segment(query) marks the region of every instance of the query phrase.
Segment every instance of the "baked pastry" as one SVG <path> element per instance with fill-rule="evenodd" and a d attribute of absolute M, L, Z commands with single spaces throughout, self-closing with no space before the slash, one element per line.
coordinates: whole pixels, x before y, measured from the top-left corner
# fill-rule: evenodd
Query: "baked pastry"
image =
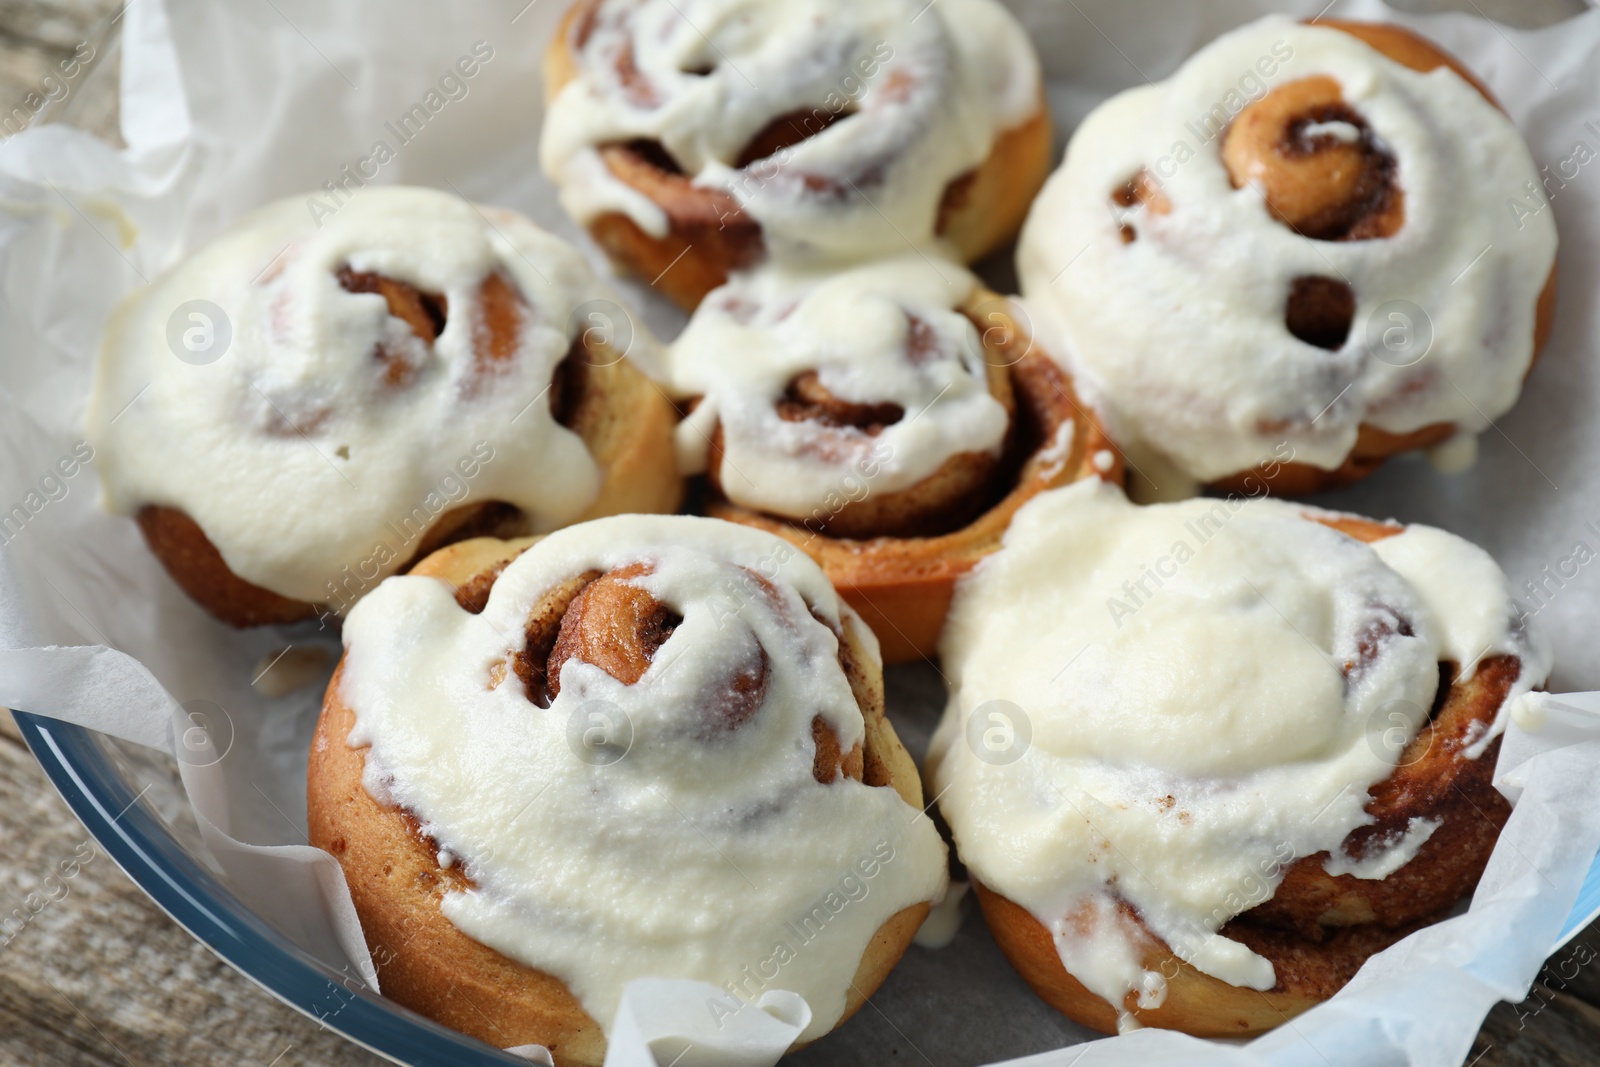
<path fill-rule="evenodd" d="M 669 445 L 675 414 L 661 390 L 638 368 L 660 357 L 642 325 L 634 325 L 574 249 L 510 211 L 475 206 L 449 194 L 418 188 L 364 188 L 331 217 L 310 216 L 302 199 L 283 200 L 252 213 L 116 310 L 102 346 L 88 421 L 109 508 L 135 517 L 153 551 L 177 583 L 210 614 L 235 627 L 287 622 L 343 611 L 384 578 L 450 540 L 493 533 L 529 533 L 620 511 L 673 511 L 682 493 Z"/>
<path fill-rule="evenodd" d="M 560 1066 L 601 1064 L 607 1031 L 626 982 L 639 977 L 699 978 L 727 991 L 707 1004 L 719 1021 L 778 988 L 801 994 L 814 1014 L 800 1041 L 817 1039 L 857 1010 L 895 964 L 946 883 L 944 846 L 923 808 L 917 771 L 884 715 L 881 671 L 874 639 L 808 559 L 781 540 L 739 526 L 693 517 L 619 516 L 570 527 L 537 541 L 472 540 L 446 548 L 359 602 L 343 627 L 346 653 L 329 689 L 311 753 L 308 789 L 310 840 L 341 861 L 386 995 L 438 1021 L 496 1045 L 544 1044 Z"/>
<path fill-rule="evenodd" d="M 1507 578 L 1482 550 L 1436 528 L 1383 524 L 1269 500 L 1207 499 L 1137 508 L 1113 487 L 1088 481 L 1037 497 L 1015 517 L 1004 548 L 959 589 L 941 647 L 951 700 L 933 744 L 929 778 L 998 945 L 1041 998 L 1080 1023 L 1105 1031 L 1156 1025 L 1202 1036 L 1242 1036 L 1268 1029 L 1336 992 L 1369 956 L 1446 912 L 1475 886 L 1510 809 L 1491 783 L 1507 704 L 1547 678 L 1548 646 L 1521 627 Z"/>
<path fill-rule="evenodd" d="M 1048 169 L 1051 130 L 1036 56 L 1023 30 L 995 0 L 854 0 L 579 0 L 548 47 L 544 64 L 548 108 L 541 144 L 543 170 L 560 186 L 562 203 L 615 261 L 690 309 L 731 274 L 773 256 L 792 263 L 871 258 L 888 249 L 940 239 L 971 262 L 1013 237 Z"/>
<path fill-rule="evenodd" d="M 741 275 L 706 298 L 669 352 L 671 385 L 691 410 L 676 432 L 683 471 L 705 474 L 707 513 L 778 534 L 809 553 L 877 634 L 887 663 L 932 655 L 955 581 L 998 545 L 1013 512 L 1036 493 L 1084 477 L 1121 478 L 1121 462 L 1091 416 L 1077 403 L 1068 377 L 1031 337 L 1012 303 L 988 291 L 963 268 L 914 254 L 832 273 L 808 274 L 771 266 Z"/>
<path fill-rule="evenodd" d="M 1471 462 L 1474 437 L 1510 408 L 1552 322 L 1557 238 L 1552 213 L 1508 210 L 1507 201 L 1538 187 L 1543 177 L 1513 124 L 1465 68 L 1435 45 L 1397 26 L 1325 21 L 1310 26 L 1271 16 L 1224 36 L 1190 58 L 1169 80 L 1117 95 L 1085 119 L 1029 217 L 1017 254 L 1024 296 L 1059 330 L 1085 396 L 1106 413 L 1108 427 L 1145 477 L 1141 495 L 1176 499 L 1203 482 L 1233 490 L 1251 473 L 1280 493 L 1309 493 L 1356 481 L 1398 452 L 1430 447 L 1445 467 Z"/>

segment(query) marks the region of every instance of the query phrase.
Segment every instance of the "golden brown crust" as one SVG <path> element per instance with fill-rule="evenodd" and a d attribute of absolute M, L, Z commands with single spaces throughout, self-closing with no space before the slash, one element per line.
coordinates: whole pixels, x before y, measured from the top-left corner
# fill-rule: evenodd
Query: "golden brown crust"
<path fill-rule="evenodd" d="M 575 522 L 624 513 L 670 513 L 676 510 L 683 497 L 683 484 L 677 468 L 672 436 L 678 414 L 660 387 L 629 361 L 604 344 L 596 344 L 580 362 L 584 369 L 579 398 L 563 423 L 581 438 L 603 475 L 599 495 Z"/>
<path fill-rule="evenodd" d="M 794 543 L 818 562 L 843 596 L 877 634 L 886 664 L 933 656 L 957 580 L 997 547 L 1015 512 L 1040 492 L 1092 476 L 1121 481 L 1121 458 L 1092 412 L 1078 401 L 1066 374 L 1009 315 L 996 309 L 1003 303 L 995 294 L 979 291 L 969 299 L 965 312 L 978 323 L 991 365 L 1007 369 L 1018 415 L 1008 492 L 995 491 L 986 509 L 960 528 L 934 535 L 856 539 L 829 535 L 719 499 L 707 505 L 708 514 L 769 531 Z M 1052 448 L 1059 431 L 1070 434 L 1065 447 Z M 1101 453 L 1112 460 L 1103 470 L 1094 464 Z"/>
<path fill-rule="evenodd" d="M 1360 859 L 1371 845 L 1405 832 L 1413 818 L 1435 819 L 1442 823 L 1408 863 L 1381 880 L 1329 875 L 1323 868 L 1328 853 L 1299 858 L 1288 866 L 1272 897 L 1234 918 L 1220 931 L 1273 962 L 1277 985 L 1266 992 L 1237 987 L 1204 974 L 1176 957 L 1125 904 L 1124 915 L 1142 934 L 1143 965 L 1167 978 L 1167 995 L 1159 1008 L 1140 1009 L 1132 993 L 1124 1005 L 1142 1025 L 1179 1030 L 1199 1037 L 1248 1036 L 1272 1028 L 1336 993 L 1370 956 L 1442 916 L 1477 883 L 1511 807 L 1492 785 L 1499 738 L 1474 760 L 1464 752 L 1494 719 L 1521 671 L 1517 657 L 1501 655 L 1480 662 L 1470 680 L 1453 679 L 1430 718 L 1400 753 L 1395 771 L 1372 788 L 1366 809 L 1374 821 L 1351 832 L 1341 846 L 1347 854 Z M 1047 927 L 1019 905 L 975 881 L 976 891 L 991 933 L 1011 963 L 1041 998 L 1079 1023 L 1109 1033 L 1117 1030 L 1117 1011 L 1066 972 Z M 1397 534 L 1404 528 L 1349 516 L 1316 513 L 1305 516 L 1367 543 Z"/>
<path fill-rule="evenodd" d="M 755 265 L 765 257 L 765 243 L 759 223 L 745 213 L 727 192 L 694 185 L 691 178 L 666 167 L 649 147 L 625 144 L 603 145 L 599 155 L 613 175 L 660 207 L 668 220 L 668 232 L 660 238 L 648 234 L 623 213 L 600 214 L 588 223 L 588 230 L 614 263 L 660 290 L 681 307 L 692 311 L 706 294 L 726 282 L 730 272 Z M 1036 111 L 1022 122 L 999 133 L 983 163 L 947 184 L 934 229 L 965 262 L 975 262 L 1016 235 L 1034 198 L 1048 175 L 1053 128 L 1042 89 Z M 570 7 L 544 53 L 545 91 L 548 103 L 579 73 L 574 43 L 599 0 L 582 0 Z"/>
<path fill-rule="evenodd" d="M 316 606 L 287 598 L 248 582 L 233 573 L 198 524 L 182 510 L 158 505 L 147 505 L 139 509 L 134 517 L 148 546 L 179 587 L 211 615 L 228 624 L 237 627 L 292 623 L 316 616 Z"/>
<path fill-rule="evenodd" d="M 676 411 L 660 389 L 621 355 L 596 339 L 584 336 L 558 368 L 557 378 L 570 382 L 560 421 L 581 438 L 603 475 L 599 494 L 577 521 L 629 512 L 674 512 L 683 495 L 672 442 Z M 301 621 L 327 613 L 321 605 L 289 599 L 234 575 L 201 527 L 180 509 L 153 504 L 142 507 L 135 516 L 149 548 L 176 582 L 199 605 L 222 622 L 239 628 Z M 497 500 L 455 507 L 441 514 L 421 537 L 413 562 L 452 542 L 480 536 L 506 536 L 527 531 L 527 521 L 518 509 Z"/>
<path fill-rule="evenodd" d="M 310 755 L 307 798 L 310 841 L 340 861 L 385 995 L 442 1024 L 501 1047 L 535 1043 L 549 1047 L 559 1067 L 599 1067 L 605 1055 L 604 1033 L 560 979 L 523 965 L 469 938 L 443 916 L 439 903 L 445 892 L 469 885 L 459 868 L 441 869 L 434 849 L 408 813 L 376 802 L 362 785 L 366 748 L 351 748 L 345 741 L 355 724 L 355 714 L 340 696 L 340 668 L 328 688 Z M 919 774 L 884 713 L 882 677 L 851 624 L 841 636 L 841 662 L 862 710 L 866 729 L 860 775 L 868 785 L 889 785 L 919 811 L 923 804 Z M 421 561 L 411 573 L 435 577 L 452 585 L 463 605 L 480 611 L 493 577 L 538 538 L 509 540 L 483 538 L 455 543 Z M 930 908 L 924 902 L 896 912 L 874 935 L 856 972 L 841 1024 L 876 990 L 904 952 Z"/>
<path fill-rule="evenodd" d="M 1269 463 L 1213 481 L 1211 487 L 1227 492 L 1248 493 L 1263 484 L 1279 495 L 1304 495 L 1341 488 L 1365 478 L 1392 456 L 1441 444 L 1456 433 L 1455 425 L 1437 422 L 1406 433 L 1393 433 L 1363 422 L 1352 450 L 1341 465 L 1331 471 L 1301 462 Z M 1431 41 L 1403 27 L 1385 23 L 1370 23 L 1318 18 L 1314 23 L 1351 34 L 1399 64 L 1424 72 L 1443 66 L 1451 68 L 1496 107 L 1501 106 L 1486 87 L 1461 61 Z M 1557 286 L 1557 270 L 1554 264 L 1536 302 L 1533 353 L 1527 373 L 1531 373 L 1553 328 Z"/>
<path fill-rule="evenodd" d="M 1391 23 L 1367 22 L 1341 19 L 1317 18 L 1311 24 L 1342 31 L 1359 39 L 1395 62 L 1424 73 L 1446 65 L 1471 85 L 1492 104 L 1498 108 L 1499 104 L 1488 88 L 1463 62 L 1433 41 L 1401 25 Z"/>
<path fill-rule="evenodd" d="M 707 293 L 727 282 L 730 272 L 754 266 L 766 256 L 760 225 L 740 208 L 731 195 L 719 190 L 693 185 L 688 176 L 666 172 L 645 155 L 630 145 L 607 145 L 600 150 L 601 159 L 615 177 L 660 206 L 668 221 L 668 232 L 659 238 L 647 233 L 625 214 L 609 211 L 588 222 L 587 229 L 614 264 L 653 286 L 685 310 L 692 310 Z"/>
<path fill-rule="evenodd" d="M 951 244 L 966 263 L 976 262 L 999 248 L 1016 235 L 1049 173 L 1053 124 L 1041 89 L 1037 111 L 1021 123 L 999 133 L 989 155 L 977 169 L 951 181 L 942 198 L 936 234 Z"/>
<path fill-rule="evenodd" d="M 560 1064 L 600 1064 L 604 1055 L 604 1035 L 561 981 L 515 962 L 463 934 L 438 910 L 444 893 L 464 887 L 458 871 L 440 869 L 436 855 L 400 810 L 382 807 L 361 785 L 366 752 L 344 743 L 355 724 L 354 712 L 338 698 L 340 672 L 335 672 L 313 742 L 308 771 L 308 812 L 310 843 L 333 854 L 343 868 L 384 995 L 434 1020 L 502 1048 L 532 1042 L 548 1046 Z"/>

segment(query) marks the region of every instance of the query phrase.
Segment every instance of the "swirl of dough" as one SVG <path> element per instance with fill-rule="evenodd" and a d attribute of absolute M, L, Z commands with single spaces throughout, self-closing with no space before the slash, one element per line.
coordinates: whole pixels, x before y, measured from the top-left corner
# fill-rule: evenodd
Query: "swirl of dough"
<path fill-rule="evenodd" d="M 1307 492 L 1355 481 L 1398 452 L 1457 441 L 1457 454 L 1513 404 L 1551 323 L 1557 238 L 1550 212 L 1520 220 L 1505 204 L 1539 182 L 1539 172 L 1515 126 L 1455 59 L 1405 29 L 1377 24 L 1303 25 L 1272 16 L 1223 36 L 1191 57 L 1169 80 L 1115 96 L 1086 118 L 1031 213 L 1017 253 L 1024 294 L 1054 326 L 1081 386 L 1165 497 L 1203 482 L 1237 489 L 1251 473 L 1281 492 Z"/>
<path fill-rule="evenodd" d="M 597 513 L 674 508 L 679 490 L 670 455 L 660 456 L 674 415 L 656 388 L 595 330 L 579 330 L 578 311 L 594 300 L 625 316 L 574 249 L 512 212 L 476 207 L 450 194 L 392 186 L 365 190 L 319 225 L 298 198 L 266 206 L 242 220 L 120 308 L 106 335 L 89 420 L 110 507 L 137 516 L 153 548 L 187 591 L 218 616 L 240 625 L 309 615 L 319 603 L 342 610 L 378 581 L 446 541 L 475 533 L 544 531 Z M 228 347 L 206 361 L 184 360 L 171 346 L 173 316 L 199 299 Z M 655 341 L 628 323 L 632 359 L 653 362 Z"/>
<path fill-rule="evenodd" d="M 384 827 L 411 819 L 405 851 L 441 882 L 426 927 L 454 943 L 460 934 L 524 967 L 486 1009 L 532 1041 L 552 1043 L 557 1015 L 607 1030 L 625 984 L 639 977 L 684 977 L 734 990 L 759 962 L 765 982 L 803 995 L 814 1014 L 803 1040 L 818 1038 L 856 1008 L 897 959 L 946 880 L 944 844 L 921 808 L 916 771 L 883 714 L 881 672 L 871 635 L 806 556 L 772 536 L 712 519 L 621 515 L 568 528 L 533 542 L 472 541 L 443 550 L 409 575 L 389 580 L 353 609 L 344 627 L 347 654 L 330 689 L 311 770 L 312 837 L 344 860 L 353 886 L 372 886 L 370 867 L 410 862 L 360 851 Z M 400 955 L 382 975 L 386 993 L 423 1006 L 445 981 L 469 981 L 477 948 Z M 404 878 L 403 891 L 357 891 L 363 923 L 381 929 L 417 896 Z M 775 944 L 803 937 L 802 947 L 768 968 Z M 564 983 L 559 995 L 531 982 L 535 974 Z M 540 1001 L 537 1011 L 519 1003 L 524 989 Z"/>

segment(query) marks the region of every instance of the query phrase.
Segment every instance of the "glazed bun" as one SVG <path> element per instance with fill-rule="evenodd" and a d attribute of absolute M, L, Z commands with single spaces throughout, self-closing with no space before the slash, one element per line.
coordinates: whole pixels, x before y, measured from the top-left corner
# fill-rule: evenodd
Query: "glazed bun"
<path fill-rule="evenodd" d="M 280 623 L 343 611 L 380 581 L 449 541 L 489 534 L 529 533 L 620 511 L 672 511 L 682 495 L 669 444 L 675 413 L 660 389 L 638 368 L 656 360 L 655 341 L 613 299 L 574 249 L 515 214 L 419 187 L 366 188 L 330 217 L 317 218 L 298 197 L 251 213 L 117 310 L 102 347 L 89 421 L 108 504 L 135 517 L 148 544 L 179 586 L 211 614 L 235 627 Z"/>
<path fill-rule="evenodd" d="M 809 554 L 874 630 L 890 663 L 933 655 L 955 582 L 998 545 L 1015 510 L 1043 490 L 1089 476 L 1120 480 L 1122 463 L 1090 412 L 1078 403 L 1069 378 L 1031 335 L 1018 305 L 985 289 L 972 274 L 954 264 L 909 254 L 835 272 L 810 273 L 766 267 L 741 276 L 708 296 L 669 353 L 671 385 L 691 411 L 676 432 L 684 472 L 705 474 L 707 513 L 781 536 Z"/>
<path fill-rule="evenodd" d="M 1378 523 L 1267 500 L 1209 500 L 1136 508 L 1114 488 L 1089 482 L 1043 495 L 1017 515 L 1005 548 L 959 590 L 941 648 L 952 699 L 930 756 L 930 779 L 997 944 L 1041 998 L 1078 1022 L 1108 1032 L 1149 1025 L 1205 1036 L 1246 1036 L 1271 1028 L 1338 991 L 1371 955 L 1444 915 L 1474 888 L 1510 810 L 1491 782 L 1508 705 L 1548 676 L 1548 648 L 1518 622 L 1507 579 L 1483 551 L 1435 528 Z"/>
<path fill-rule="evenodd" d="M 1202 483 L 1237 492 L 1264 481 L 1279 495 L 1316 492 L 1355 482 L 1398 452 L 1429 448 L 1446 469 L 1471 463 L 1475 437 L 1512 406 L 1552 324 L 1557 238 L 1550 212 L 1521 220 L 1505 208 L 1505 193 L 1541 179 L 1520 133 L 1468 70 L 1432 43 L 1398 26 L 1331 21 L 1302 25 L 1274 16 L 1229 33 L 1195 54 L 1168 80 L 1111 98 L 1084 121 L 1031 213 L 1017 252 L 1023 292 L 1060 333 L 1080 384 L 1142 473 L 1136 487 L 1142 496 L 1176 500 Z"/>
<path fill-rule="evenodd" d="M 791 264 L 859 260 L 881 255 L 884 248 L 943 242 L 965 261 L 978 259 L 1013 237 L 1048 169 L 1051 133 L 1036 56 L 1020 25 L 994 0 L 950 0 L 930 7 L 917 0 L 866 0 L 846 5 L 809 0 L 708 3 L 703 0 L 579 0 L 550 44 L 544 61 L 549 110 L 542 134 L 543 169 L 560 188 L 563 204 L 618 264 L 689 309 L 732 274 L 775 258 Z"/>
<path fill-rule="evenodd" d="M 769 988 L 799 992 L 813 1013 L 800 1042 L 815 1040 L 848 1018 L 882 982 L 945 887 L 945 848 L 922 809 L 918 772 L 884 716 L 881 668 L 872 636 L 805 557 L 778 539 L 710 519 L 626 516 L 576 526 L 537 541 L 472 540 L 448 547 L 384 585 L 353 611 L 345 627 L 346 655 L 329 690 L 310 759 L 308 798 L 311 840 L 340 859 L 386 995 L 431 1018 L 500 1047 L 541 1043 L 562 1067 L 603 1061 L 606 1031 L 627 981 L 641 977 L 695 978 L 722 987 L 713 1012 L 746 1011 Z"/>

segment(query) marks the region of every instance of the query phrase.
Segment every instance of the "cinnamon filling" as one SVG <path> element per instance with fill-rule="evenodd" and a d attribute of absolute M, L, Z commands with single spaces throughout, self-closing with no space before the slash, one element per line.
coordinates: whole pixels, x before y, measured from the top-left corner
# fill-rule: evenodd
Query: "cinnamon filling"
<path fill-rule="evenodd" d="M 560 633 L 568 607 L 585 586 L 601 576 L 600 571 L 589 571 L 554 588 L 533 608 L 526 625 L 523 648 L 512 657 L 512 669 L 521 683 L 529 701 L 539 708 L 548 708 L 553 701 L 559 682 L 552 688 L 549 672 L 549 662 Z"/>
<path fill-rule="evenodd" d="M 477 316 L 473 328 L 473 349 L 480 376 L 512 360 L 519 349 L 528 312 L 527 305 L 514 283 L 498 270 L 484 277 L 477 294 Z M 346 263 L 335 272 L 342 289 L 354 293 L 371 293 L 383 296 L 390 314 L 406 323 L 414 336 L 426 346 L 432 346 L 444 331 L 448 318 L 448 298 L 442 294 L 426 292 L 409 283 L 374 272 L 356 271 Z M 399 387 L 411 382 L 420 368 L 404 354 L 380 342 L 375 346 L 374 357 L 383 365 L 385 381 Z"/>
<path fill-rule="evenodd" d="M 1223 135 L 1221 155 L 1235 189 L 1252 183 L 1261 188 L 1271 215 L 1307 238 L 1334 241 L 1391 237 L 1404 222 L 1403 194 L 1398 185 L 1398 165 L 1393 155 L 1377 141 L 1365 119 L 1344 101 L 1338 81 L 1318 75 L 1282 85 L 1240 112 Z"/>
<path fill-rule="evenodd" d="M 787 421 L 812 421 L 836 428 L 854 428 L 874 437 L 887 426 L 898 422 L 905 416 L 904 408 L 896 403 L 860 403 L 842 399 L 830 392 L 821 382 L 817 371 L 806 371 L 795 377 L 776 406 L 780 417 Z"/>
<path fill-rule="evenodd" d="M 1339 350 L 1347 339 L 1354 319 L 1356 303 L 1354 291 L 1342 280 L 1322 276 L 1306 275 L 1293 278 L 1285 312 L 1286 327 L 1293 336 L 1311 345 L 1330 350 Z"/>
<path fill-rule="evenodd" d="M 836 113 L 822 108 L 801 108 L 774 118 L 753 137 L 734 163 L 735 168 L 742 169 L 775 155 L 821 133 L 830 126 L 854 113 L 854 109 L 844 109 Z"/>
<path fill-rule="evenodd" d="M 479 371 L 485 371 L 513 359 L 520 345 L 523 327 L 528 312 L 527 305 L 513 283 L 498 271 L 486 275 L 478 290 L 478 316 L 474 329 L 474 349 Z"/>
<path fill-rule="evenodd" d="M 559 425 L 571 429 L 578 420 L 580 409 L 589 387 L 590 365 L 581 335 L 553 372 L 549 395 L 550 410 L 553 418 Z"/>
<path fill-rule="evenodd" d="M 863 780 L 863 768 L 864 760 L 862 746 L 858 744 L 848 752 L 843 752 L 838 738 L 829 725 L 820 715 L 812 718 L 811 729 L 815 750 L 813 765 L 813 776 L 818 783 L 826 784 L 838 780 L 841 776 L 858 781 Z"/>
<path fill-rule="evenodd" d="M 357 272 L 347 264 L 338 268 L 336 278 L 342 288 L 353 293 L 376 293 L 385 299 L 390 314 L 406 322 L 414 335 L 425 345 L 431 345 L 443 331 L 447 320 L 448 302 L 442 294 L 426 293 L 407 283 L 373 272 Z M 419 369 L 401 353 L 392 350 L 380 342 L 374 349 L 374 357 L 383 365 L 385 378 L 389 384 L 399 386 L 408 383 Z"/>
<path fill-rule="evenodd" d="M 471 614 L 481 614 L 485 609 L 494 584 L 506 567 L 515 557 L 497 563 L 463 582 L 456 587 L 454 595 L 459 607 Z"/>
<path fill-rule="evenodd" d="M 617 59 L 616 74 L 625 97 L 630 104 L 640 107 L 657 107 L 660 102 L 656 88 L 638 68 L 631 39 L 626 41 Z"/>
<path fill-rule="evenodd" d="M 624 143 L 621 148 L 649 166 L 668 175 L 681 177 L 686 174 L 676 160 L 659 141 L 647 139 L 635 139 Z"/>
<path fill-rule="evenodd" d="M 802 520 L 800 524 L 813 531 L 848 538 L 935 536 L 958 529 L 999 501 L 1012 486 L 1026 456 L 1043 443 L 1043 434 L 1018 402 L 1002 352 L 1018 338 L 1014 327 L 1003 328 L 976 323 L 986 350 L 986 359 L 997 360 L 989 366 L 989 389 L 1010 415 L 1010 428 L 1000 454 L 964 453 L 952 457 L 935 473 L 917 485 L 889 494 L 870 494 L 843 509 L 832 510 L 817 518 Z M 797 374 L 775 406 L 780 418 L 793 422 L 811 422 L 833 429 L 855 429 L 873 438 L 905 417 L 905 408 L 897 403 L 859 403 L 838 398 L 822 384 L 816 371 Z M 905 357 L 916 366 L 940 355 L 939 336 L 927 322 L 910 315 Z"/>
<path fill-rule="evenodd" d="M 1385 643 L 1394 636 L 1413 637 L 1415 631 L 1411 621 L 1384 605 L 1382 609 L 1386 616 L 1372 621 L 1357 635 L 1357 653 L 1355 659 L 1344 663 L 1341 672 L 1348 678 L 1358 677 L 1377 659 Z"/>
<path fill-rule="evenodd" d="M 534 706 L 548 709 L 561 691 L 561 670 L 571 658 L 596 666 L 627 686 L 637 684 L 654 663 L 660 651 L 684 619 L 634 582 L 654 570 L 649 562 L 635 562 L 605 572 L 590 571 L 551 590 L 534 609 L 526 628 L 524 648 L 512 658 L 511 667 Z M 771 667 L 765 650 L 757 648 L 756 653 L 705 696 L 703 737 L 709 739 L 750 722 L 766 701 Z M 843 777 L 863 780 L 865 759 L 860 743 L 844 752 L 836 734 L 820 715 L 810 723 L 814 746 L 813 777 L 823 785 Z M 481 611 L 489 590 L 505 563 L 464 583 L 457 589 L 456 600 L 469 610 Z M 775 606 L 781 603 L 770 583 L 759 574 L 742 568 L 753 583 Z M 841 641 L 840 666 L 849 671 L 848 653 Z M 498 685 L 501 672 L 490 679 Z"/>
<path fill-rule="evenodd" d="M 377 273 L 356 271 L 347 264 L 337 269 L 336 276 L 341 288 L 353 293 L 375 293 L 384 297 L 390 313 L 406 322 L 417 337 L 425 343 L 432 344 L 443 331 L 447 319 L 448 303 L 443 295 L 424 292 L 409 284 Z"/>
<path fill-rule="evenodd" d="M 855 113 L 852 108 L 835 113 L 822 108 L 801 108 L 775 117 L 756 133 L 735 160 L 733 167 L 741 170 L 774 156 L 820 133 L 835 123 Z M 661 142 L 652 139 L 639 138 L 625 142 L 621 147 L 648 165 L 667 175 L 685 177 L 685 170 Z M 689 73 L 710 73 L 708 69 Z"/>
<path fill-rule="evenodd" d="M 653 570 L 647 563 L 636 563 L 615 569 L 587 584 L 568 605 L 547 662 L 547 687 L 552 698 L 560 693 L 560 668 L 572 657 L 596 666 L 628 686 L 637 683 L 650 666 L 657 653 L 683 619 L 653 597 L 650 593 L 630 581 L 648 574 Z"/>
<path fill-rule="evenodd" d="M 1141 168 L 1127 182 L 1113 190 L 1111 197 L 1113 203 L 1122 208 L 1130 209 L 1140 205 L 1146 205 L 1153 214 L 1168 214 L 1171 210 L 1171 202 L 1147 168 Z"/>

